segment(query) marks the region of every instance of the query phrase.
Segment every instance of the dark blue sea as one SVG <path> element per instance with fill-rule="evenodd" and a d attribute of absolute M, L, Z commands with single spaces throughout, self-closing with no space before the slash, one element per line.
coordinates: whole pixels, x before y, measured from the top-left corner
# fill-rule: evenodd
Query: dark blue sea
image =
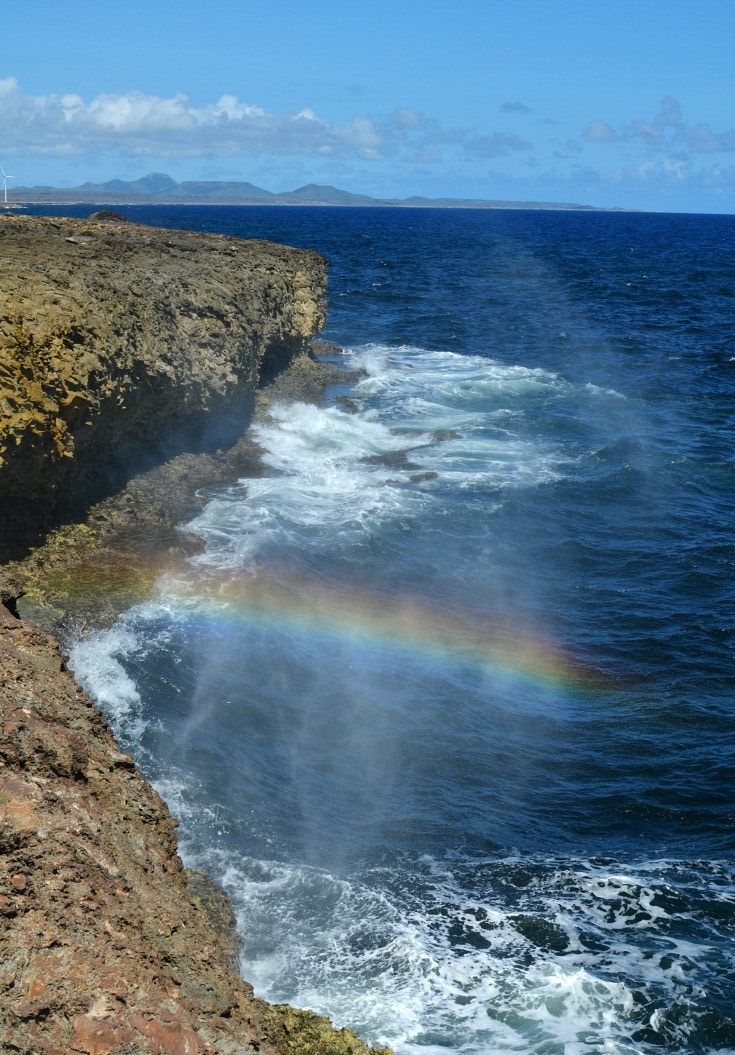
<path fill-rule="evenodd" d="M 345 349 L 334 360 L 363 372 L 363 379 L 331 390 L 324 406 L 280 405 L 254 432 L 264 451 L 264 474 L 207 490 L 202 514 L 181 529 L 205 539 L 204 551 L 180 571 L 162 576 L 149 601 L 123 614 L 114 628 L 79 640 L 71 664 L 178 818 L 184 861 L 211 871 L 231 895 L 244 941 L 242 970 L 261 996 L 314 1009 L 403 1055 L 518 1053 L 540 1055 L 735 1052 L 735 217 L 586 212 L 293 208 L 121 208 L 136 221 L 270 239 L 319 250 L 330 259 L 330 313 L 324 337 Z"/>

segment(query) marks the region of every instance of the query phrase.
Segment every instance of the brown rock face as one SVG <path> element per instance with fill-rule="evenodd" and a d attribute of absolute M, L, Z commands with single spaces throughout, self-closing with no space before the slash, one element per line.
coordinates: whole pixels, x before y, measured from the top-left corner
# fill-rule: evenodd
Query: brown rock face
<path fill-rule="evenodd" d="M 23 588 L 0 567 L 0 1054 L 15 1055 L 232 1055 L 257 1051 L 272 1055 L 364 1055 L 373 1049 L 316 1015 L 259 1001 L 234 967 L 238 943 L 226 926 L 230 912 L 211 883 L 187 876 L 177 853 L 175 825 L 164 804 L 118 747 L 104 719 L 68 673 L 55 641 L 17 617 L 16 601 Z M 190 452 L 226 447 L 242 435 L 256 401 L 256 388 L 293 360 L 291 384 L 300 392 L 317 368 L 303 352 L 324 318 L 326 263 L 317 254 L 256 242 L 134 227 L 108 218 L 88 221 L 4 217 L 0 219 L 0 563 L 42 537 L 50 526 L 114 490 L 134 472 L 179 453 L 170 472 L 145 474 L 123 501 L 124 522 L 156 504 L 157 489 L 172 479 L 190 479 Z M 248 457 L 247 445 L 238 453 L 201 459 L 232 467 Z M 37 551 L 36 575 L 49 574 L 47 546 Z M 162 524 L 174 523 L 176 500 L 159 514 Z M 80 525 L 81 536 L 94 534 L 99 550 L 107 536 Z M 106 523 L 103 502 L 97 515 Z"/>
<path fill-rule="evenodd" d="M 56 644 L 31 624 L 22 623 L 0 605 L 0 1051 L 38 1055 L 123 1055 L 209 1055 L 252 1052 L 366 1053 L 368 1049 L 348 1031 L 335 1031 L 325 1019 L 289 1008 L 274 1008 L 253 997 L 251 987 L 240 979 L 232 963 L 235 943 L 215 927 L 204 905 L 212 892 L 189 893 L 186 873 L 176 853 L 175 825 L 161 799 L 140 776 L 132 759 L 121 752 L 102 717 L 66 671 Z"/>
<path fill-rule="evenodd" d="M 34 542 L 40 529 L 83 510 L 90 501 L 117 490 L 132 473 L 184 450 L 210 450 L 231 445 L 242 433 L 252 413 L 257 385 L 302 351 L 325 322 L 326 262 L 316 253 L 257 241 L 141 227 L 120 222 L 5 216 L 0 223 L 0 561 L 20 536 Z"/>

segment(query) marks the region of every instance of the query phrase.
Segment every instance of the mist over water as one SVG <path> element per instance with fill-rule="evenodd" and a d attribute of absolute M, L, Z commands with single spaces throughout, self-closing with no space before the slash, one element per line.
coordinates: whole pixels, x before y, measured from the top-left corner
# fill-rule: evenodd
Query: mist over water
<path fill-rule="evenodd" d="M 265 997 L 311 1007 L 402 1053 L 735 1052 L 733 828 L 733 397 L 735 386 L 735 219 L 718 217 L 378 210 L 127 209 L 136 219 L 271 238 L 322 250 L 332 261 L 328 332 L 365 376 L 349 390 L 355 414 L 335 404 L 278 406 L 255 437 L 264 450 L 265 475 L 212 490 L 202 514 L 184 528 L 205 539 L 205 551 L 111 629 L 78 642 L 72 664 L 181 821 L 182 853 L 221 880 L 232 897 L 245 942 L 243 973 Z"/>

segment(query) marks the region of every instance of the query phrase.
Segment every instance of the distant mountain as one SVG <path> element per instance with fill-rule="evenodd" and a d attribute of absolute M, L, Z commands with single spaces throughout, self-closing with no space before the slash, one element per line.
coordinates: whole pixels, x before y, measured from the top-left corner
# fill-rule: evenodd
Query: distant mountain
<path fill-rule="evenodd" d="M 246 197 L 249 203 L 273 204 L 277 196 L 248 182 L 198 181 L 185 181 L 176 185 L 176 190 L 170 193 L 175 196 L 185 195 L 203 201 L 212 201 L 216 199 L 226 200 L 231 204 L 233 198 L 241 198 Z"/>
<path fill-rule="evenodd" d="M 130 182 L 116 179 L 100 184 L 87 182 L 77 188 L 71 190 L 88 194 L 114 194 L 167 195 L 179 185 L 168 175 L 159 173 L 150 173 L 138 180 Z"/>
<path fill-rule="evenodd" d="M 310 184 L 288 192 L 273 193 L 243 181 L 177 181 L 165 173 L 150 173 L 136 180 L 127 181 L 116 179 L 101 183 L 87 182 L 75 188 L 58 188 L 43 186 L 14 188 L 13 201 L 28 204 L 147 204 L 310 205 L 375 207 L 537 209 L 594 210 L 593 206 L 564 203 L 510 201 L 475 199 L 410 197 L 403 199 L 378 199 L 329 186 Z"/>
<path fill-rule="evenodd" d="M 177 187 L 176 181 L 171 177 L 166 174 L 158 173 L 149 173 L 136 182 L 145 191 L 155 194 L 167 193 L 173 190 Z"/>
<path fill-rule="evenodd" d="M 372 206 L 386 203 L 364 195 L 357 194 L 329 186 L 323 186 L 315 184 L 309 184 L 291 192 L 286 192 L 277 196 L 282 200 L 300 204 L 322 204 L 360 206 Z"/>

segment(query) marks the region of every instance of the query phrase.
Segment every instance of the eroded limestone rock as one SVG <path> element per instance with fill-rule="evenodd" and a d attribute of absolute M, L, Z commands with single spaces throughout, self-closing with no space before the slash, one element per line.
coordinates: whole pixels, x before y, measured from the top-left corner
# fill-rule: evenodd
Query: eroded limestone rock
<path fill-rule="evenodd" d="M 131 757 L 121 752 L 104 719 L 72 678 L 54 641 L 0 605 L 0 1051 L 29 1054 L 58 1053 L 97 1055 L 209 1055 L 253 1052 L 364 1055 L 370 1050 L 346 1030 L 335 1030 L 326 1019 L 287 1007 L 272 1007 L 254 997 L 251 987 L 239 977 L 232 962 L 236 944 L 226 925 L 226 913 L 207 884 L 190 887 L 176 849 L 175 824 L 157 793 L 141 778 Z"/>
<path fill-rule="evenodd" d="M 118 579 L 135 542 L 134 524 L 161 524 L 150 573 L 154 573 L 199 473 L 229 473 L 254 457 L 243 435 L 263 379 L 272 385 L 259 399 L 288 398 L 325 379 L 305 351 L 324 319 L 326 264 L 318 254 L 222 237 L 140 228 L 110 216 L 84 221 L 14 217 L 0 218 L 0 562 L 42 540 L 54 523 L 92 509 L 92 520 L 58 532 L 36 551 L 24 573 L 36 587 L 54 571 L 61 615 L 73 590 L 63 582 L 98 562 Z M 132 758 L 121 752 L 102 716 L 68 673 L 58 645 L 35 625 L 18 618 L 17 601 L 24 589 L 21 566 L 0 568 L 0 1053 L 19 1055 L 276 1055 L 364 1055 L 372 1049 L 320 1016 L 259 1001 L 232 964 L 237 949 L 224 906 L 207 884 L 189 884 L 176 848 L 175 823 L 159 796 L 141 777 Z M 119 604 L 147 577 L 140 559 L 137 572 L 118 584 Z M 92 504 L 131 480 L 116 500 Z M 287 362 L 295 366 L 280 384 L 272 382 Z M 187 458 L 194 452 L 212 451 L 210 462 Z"/>
<path fill-rule="evenodd" d="M 37 538 L 39 529 L 81 510 L 90 501 L 117 490 L 132 473 L 182 451 L 213 450 L 231 445 L 241 435 L 253 411 L 258 386 L 305 349 L 324 323 L 326 296 L 326 262 L 319 254 L 258 241 L 150 228 L 115 221 L 6 216 L 0 222 L 0 560 L 13 540 Z"/>

